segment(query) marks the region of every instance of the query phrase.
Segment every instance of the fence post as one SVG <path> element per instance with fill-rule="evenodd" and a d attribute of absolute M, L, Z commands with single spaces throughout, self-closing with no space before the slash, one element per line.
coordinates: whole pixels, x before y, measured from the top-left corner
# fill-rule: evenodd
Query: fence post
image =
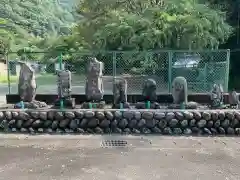
<path fill-rule="evenodd" d="M 207 86 L 207 63 L 204 63 L 204 91 L 208 91 Z"/>
<path fill-rule="evenodd" d="M 8 94 L 11 94 L 11 88 L 10 75 L 10 68 L 8 56 L 9 57 L 8 52 L 7 51 L 6 55 L 5 59 L 6 59 L 7 68 L 7 72 L 8 86 Z"/>
<path fill-rule="evenodd" d="M 59 61 L 59 69 L 60 71 L 63 70 L 62 57 L 62 53 L 60 53 L 58 63 Z M 60 98 L 60 109 L 63 109 L 64 107 L 64 105 L 62 97 L 58 97 Z"/>
<path fill-rule="evenodd" d="M 113 76 L 112 74 L 113 78 L 113 89 L 115 93 L 115 85 L 117 72 L 115 71 L 117 71 L 116 68 L 116 53 L 114 50 L 112 53 L 112 62 Z M 113 98 L 113 103 L 114 101 L 114 96 Z"/>
<path fill-rule="evenodd" d="M 170 51 L 168 51 L 168 92 L 171 93 L 172 79 L 172 63 L 173 53 L 170 49 Z"/>
<path fill-rule="evenodd" d="M 59 70 L 63 70 L 62 57 L 62 53 L 60 53 L 58 63 L 59 61 Z"/>
<path fill-rule="evenodd" d="M 227 49 L 226 53 L 227 52 L 226 68 L 225 81 L 225 87 L 224 88 L 226 93 L 228 90 L 229 77 L 229 73 L 230 59 L 230 49 Z"/>
<path fill-rule="evenodd" d="M 116 66 L 116 62 L 117 64 L 116 59 L 116 52 L 115 51 L 111 53 L 114 53 L 112 54 L 112 58 L 113 62 L 112 60 L 113 66 L 113 72 L 114 82 L 115 82 L 117 74 L 116 70 L 117 72 Z"/>

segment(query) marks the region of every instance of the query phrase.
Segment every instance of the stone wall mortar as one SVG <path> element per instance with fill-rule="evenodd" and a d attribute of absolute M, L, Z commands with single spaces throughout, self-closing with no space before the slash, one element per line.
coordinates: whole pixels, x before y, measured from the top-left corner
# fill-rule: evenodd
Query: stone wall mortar
<path fill-rule="evenodd" d="M 78 110 L 66 111 L 64 112 L 55 110 L 41 111 L 26 111 L 4 110 L 0 111 L 0 131 L 2 132 L 37 133 L 59 133 L 98 134 L 110 133 L 127 134 L 152 134 L 175 135 L 240 135 L 240 111 L 224 110 L 225 111 L 220 110 L 200 111 L 196 110 L 192 111 L 188 110 L 184 111 L 173 110 L 164 112 L 165 111 L 127 110 L 122 111 L 116 110 L 112 110 L 103 110 L 99 111 L 95 110 Z"/>

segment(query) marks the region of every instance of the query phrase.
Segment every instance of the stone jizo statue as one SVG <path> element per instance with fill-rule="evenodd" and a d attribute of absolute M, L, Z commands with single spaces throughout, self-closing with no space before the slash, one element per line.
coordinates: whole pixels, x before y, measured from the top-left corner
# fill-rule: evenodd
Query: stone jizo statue
<path fill-rule="evenodd" d="M 113 91 L 114 97 L 114 104 L 118 104 L 127 102 L 127 81 L 124 79 L 116 79 L 114 83 Z"/>
<path fill-rule="evenodd" d="M 36 83 L 34 71 L 31 66 L 24 62 L 20 62 L 21 66 L 19 77 L 18 87 L 18 91 L 21 101 L 20 103 L 15 104 L 14 108 L 24 108 L 33 109 L 47 107 L 47 104 L 44 102 L 42 102 L 35 100 L 37 86 Z"/>
<path fill-rule="evenodd" d="M 69 98 L 71 95 L 71 72 L 67 70 L 62 70 L 57 72 L 58 80 L 58 94 L 60 98 Z"/>
<path fill-rule="evenodd" d="M 68 70 L 61 70 L 57 71 L 58 89 L 58 98 L 55 102 L 55 107 L 70 108 L 75 108 L 75 99 L 73 98 L 71 98 L 71 86 L 72 88 L 71 81 L 71 72 Z"/>
<path fill-rule="evenodd" d="M 224 97 L 223 96 L 223 89 L 221 84 L 214 84 L 210 94 L 211 106 L 213 108 L 221 108 L 223 104 Z"/>
<path fill-rule="evenodd" d="M 197 109 L 199 106 L 197 102 L 193 102 L 193 101 L 188 102 L 188 93 L 187 80 L 183 77 L 179 76 L 174 79 L 172 83 L 172 90 L 173 104 L 170 105 L 169 108 L 174 109 Z"/>
<path fill-rule="evenodd" d="M 139 109 L 144 109 L 148 108 L 153 109 L 159 109 L 160 107 L 159 103 L 157 101 L 157 96 L 156 92 L 157 88 L 156 81 L 153 79 L 149 79 L 145 80 L 143 85 L 142 96 L 144 101 L 143 102 L 139 102 L 136 104 L 136 108 Z"/>
<path fill-rule="evenodd" d="M 183 104 L 181 103 L 187 104 L 188 100 L 187 98 L 188 94 L 187 80 L 183 77 L 179 76 L 180 77 L 177 77 L 173 80 L 172 85 L 172 89 L 173 103 L 176 104 Z"/>
<path fill-rule="evenodd" d="M 115 79 L 113 86 L 113 93 L 114 99 L 113 108 L 117 108 L 117 109 L 122 107 L 123 108 L 130 108 L 130 104 L 127 101 L 127 80 L 126 80 L 123 78 L 119 78 Z"/>
<path fill-rule="evenodd" d="M 145 80 L 143 87 L 143 89 L 142 94 L 145 101 L 155 102 L 157 101 L 157 97 L 156 90 L 157 90 L 156 85 L 156 81 L 153 79 L 149 79 Z"/>
<path fill-rule="evenodd" d="M 18 91 L 20 97 L 22 101 L 27 102 L 31 102 L 35 99 L 36 93 L 36 88 L 37 88 L 34 71 L 32 67 L 26 63 L 24 62 L 19 62 L 21 63 L 21 67 L 19 76 Z"/>
<path fill-rule="evenodd" d="M 103 88 L 103 78 L 102 80 L 103 72 L 103 63 L 99 61 L 95 58 L 91 58 L 88 65 L 87 70 L 87 77 L 85 91 L 87 98 L 87 100 L 92 101 L 98 101 L 102 100 L 104 91 Z"/>
<path fill-rule="evenodd" d="M 236 91 L 232 91 L 230 92 L 229 93 L 228 100 L 231 108 L 235 107 L 236 108 L 238 109 L 239 107 L 239 102 L 240 104 L 239 99 L 239 95 Z"/>

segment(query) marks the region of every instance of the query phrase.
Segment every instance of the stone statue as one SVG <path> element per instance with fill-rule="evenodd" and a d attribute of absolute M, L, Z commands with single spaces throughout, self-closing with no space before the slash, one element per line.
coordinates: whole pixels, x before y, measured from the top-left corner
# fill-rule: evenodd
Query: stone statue
<path fill-rule="evenodd" d="M 156 86 L 156 81 L 153 79 L 148 79 L 146 80 L 145 81 L 143 87 L 143 89 L 142 94 L 145 101 L 155 102 L 157 101 Z"/>
<path fill-rule="evenodd" d="M 58 90 L 58 98 L 56 102 L 55 101 L 55 106 L 60 106 L 61 100 L 63 103 L 63 107 L 69 107 L 74 108 L 75 106 L 75 99 L 71 98 L 71 72 L 68 70 L 59 70 L 58 72 L 57 70 Z"/>
<path fill-rule="evenodd" d="M 224 97 L 223 96 L 223 89 L 221 84 L 214 84 L 212 89 L 211 92 L 210 96 L 211 104 L 210 104 L 212 108 L 222 108 L 223 104 Z"/>
<path fill-rule="evenodd" d="M 18 91 L 19 95 L 21 100 L 25 102 L 31 102 L 35 99 L 36 93 L 36 87 L 37 89 L 36 82 L 34 72 L 34 71 L 31 66 L 30 66 L 24 62 L 19 62 L 21 63 L 21 67 L 19 76 Z"/>
<path fill-rule="evenodd" d="M 187 104 L 187 98 L 188 94 L 187 90 L 188 90 L 187 84 L 187 80 L 183 77 L 179 77 L 181 76 L 177 77 L 173 80 L 172 87 L 172 92 L 173 100 L 174 104 L 179 104 L 183 103 Z"/>
<path fill-rule="evenodd" d="M 71 96 L 71 72 L 67 70 L 65 71 L 66 70 L 62 70 L 57 72 L 58 80 L 58 93 L 59 97 L 63 98 L 67 98 Z"/>
<path fill-rule="evenodd" d="M 92 105 L 97 108 L 103 108 L 103 107 L 105 103 L 102 101 L 104 92 L 103 85 L 103 70 L 104 66 L 102 62 L 99 61 L 95 58 L 91 58 L 88 64 L 87 69 L 87 75 L 85 90 L 86 97 L 87 99 L 90 103 L 85 103 L 83 104 L 83 108 L 91 108 Z"/>
<path fill-rule="evenodd" d="M 143 86 L 142 95 L 144 102 L 139 102 L 136 104 L 136 108 L 139 109 L 146 109 L 150 104 L 150 108 L 153 109 L 159 109 L 160 107 L 160 106 L 157 102 L 157 98 L 156 89 L 157 91 L 156 85 L 156 81 L 153 79 L 147 79 L 146 81 L 145 79 Z"/>
<path fill-rule="evenodd" d="M 232 91 L 230 92 L 229 93 L 228 99 L 230 106 L 230 108 L 237 108 L 238 110 L 239 106 L 239 102 L 240 104 L 239 99 L 239 95 L 236 91 Z"/>
<path fill-rule="evenodd" d="M 102 80 L 103 72 L 103 63 L 99 61 L 95 58 L 91 58 L 88 65 L 87 72 L 87 76 L 85 92 L 87 97 L 87 100 L 92 101 L 98 101 L 102 100 L 104 91 L 103 88 L 103 78 Z"/>
<path fill-rule="evenodd" d="M 197 109 L 199 105 L 198 104 L 198 103 L 191 101 L 192 102 L 188 102 L 188 93 L 187 80 L 183 77 L 179 76 L 174 79 L 172 83 L 172 90 L 173 104 L 169 106 L 169 108 L 174 109 L 180 109 L 178 108 L 185 109 Z"/>
<path fill-rule="evenodd" d="M 36 101 L 35 99 L 37 86 L 36 84 L 35 75 L 34 71 L 31 66 L 24 62 L 20 62 L 21 67 L 19 77 L 18 87 L 18 91 L 21 101 L 22 102 L 18 103 L 13 107 L 16 108 L 26 108 L 31 109 L 47 107 L 47 104 L 44 102 Z"/>
<path fill-rule="evenodd" d="M 120 105 L 122 102 L 123 108 L 129 108 L 130 106 L 128 102 L 127 104 L 127 82 L 126 80 L 122 78 L 119 78 L 115 80 L 113 87 L 114 102 L 113 107 L 116 108 L 120 108 Z"/>

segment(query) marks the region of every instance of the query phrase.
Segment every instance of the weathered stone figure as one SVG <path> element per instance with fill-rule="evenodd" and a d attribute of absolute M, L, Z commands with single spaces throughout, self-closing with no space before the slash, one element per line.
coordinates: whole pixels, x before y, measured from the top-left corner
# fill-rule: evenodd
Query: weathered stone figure
<path fill-rule="evenodd" d="M 183 77 L 179 76 L 174 79 L 172 83 L 172 90 L 173 104 L 169 106 L 169 108 L 174 109 L 184 108 L 189 109 L 197 109 L 199 107 L 198 103 L 191 101 L 192 102 L 188 102 L 188 93 L 187 80 Z"/>
<path fill-rule="evenodd" d="M 103 88 L 103 78 L 102 80 L 103 72 L 103 63 L 99 61 L 95 58 L 91 58 L 88 65 L 87 70 L 87 77 L 85 91 L 87 98 L 87 100 L 92 101 L 98 101 L 102 100 L 104 91 Z"/>
<path fill-rule="evenodd" d="M 124 79 L 116 79 L 114 83 L 113 91 L 114 97 L 114 104 L 118 104 L 127 102 L 127 81 Z"/>
<path fill-rule="evenodd" d="M 229 100 L 230 107 L 233 108 L 233 107 L 238 109 L 239 107 L 239 102 L 240 104 L 239 99 L 239 95 L 236 91 L 233 91 L 229 92 L 229 94 L 228 99 L 229 97 L 228 101 Z"/>
<path fill-rule="evenodd" d="M 214 84 L 212 89 L 211 92 L 210 96 L 211 102 L 211 107 L 214 108 L 221 108 L 223 104 L 223 89 L 221 84 Z"/>
<path fill-rule="evenodd" d="M 30 66 L 24 62 L 21 62 L 21 66 L 19 78 L 18 88 L 18 92 L 20 97 L 22 101 L 27 102 L 31 102 L 35 99 L 36 93 L 36 87 L 37 89 L 36 82 L 34 72 L 34 71 L 31 66 Z"/>
<path fill-rule="evenodd" d="M 156 86 L 156 81 L 153 79 L 148 79 L 146 80 L 145 81 L 143 87 L 143 89 L 142 94 L 145 101 L 155 102 L 157 101 Z"/>
<path fill-rule="evenodd" d="M 187 104 L 188 99 L 187 98 L 188 94 L 187 89 L 188 91 L 187 85 L 187 81 L 184 77 L 178 76 L 180 77 L 176 77 L 173 81 L 172 86 L 172 92 L 173 100 L 174 104 L 180 104 L 182 103 Z"/>
<path fill-rule="evenodd" d="M 37 101 L 35 100 L 36 92 L 36 88 L 37 88 L 34 71 L 31 66 L 24 62 L 20 62 L 21 66 L 19 78 L 18 88 L 18 92 L 21 100 L 23 103 L 18 103 L 13 107 L 18 108 L 26 108 L 33 109 L 38 108 L 47 107 L 47 104 L 44 102 Z"/>
<path fill-rule="evenodd" d="M 156 81 L 153 79 L 149 79 L 145 80 L 145 81 L 143 85 L 143 89 L 142 94 L 144 102 L 139 102 L 136 104 L 136 108 L 138 109 L 142 109 L 149 108 L 149 106 L 148 108 L 149 104 L 151 109 L 159 109 L 160 107 L 160 106 L 157 102 L 156 85 Z M 150 104 L 149 103 L 150 101 Z"/>
<path fill-rule="evenodd" d="M 113 88 L 114 102 L 114 106 L 112 107 L 116 108 L 120 108 L 120 105 L 122 102 L 123 108 L 129 108 L 130 106 L 127 102 L 127 82 L 126 80 L 122 78 L 119 78 L 115 80 Z"/>
<path fill-rule="evenodd" d="M 71 72 L 67 70 L 61 70 L 63 71 L 59 71 L 57 72 L 58 80 L 58 93 L 59 97 L 64 98 L 69 98 L 71 95 Z"/>
<path fill-rule="evenodd" d="M 63 107 L 69 107 L 74 108 L 75 106 L 75 99 L 71 98 L 71 72 L 68 70 L 59 70 L 58 72 L 57 70 L 58 84 L 58 98 L 56 102 L 55 101 L 55 106 L 60 106 L 60 102 L 62 101 L 63 103 Z"/>

